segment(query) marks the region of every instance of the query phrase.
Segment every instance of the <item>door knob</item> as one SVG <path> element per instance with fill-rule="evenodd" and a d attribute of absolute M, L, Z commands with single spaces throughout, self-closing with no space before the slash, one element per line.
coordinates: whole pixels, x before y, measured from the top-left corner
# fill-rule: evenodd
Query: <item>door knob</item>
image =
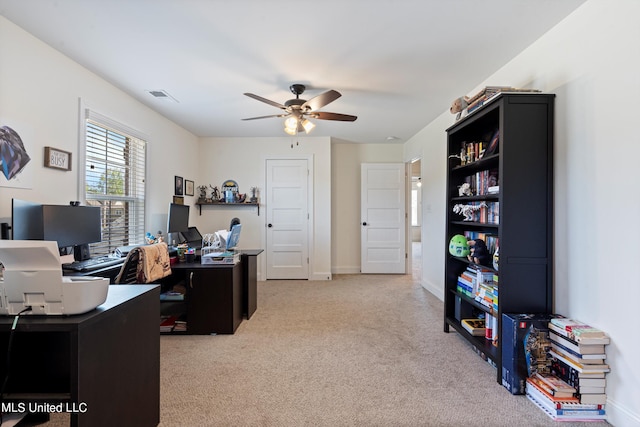
<path fill-rule="evenodd" d="M 367 222 L 363 222 L 362 224 L 363 226 L 367 226 Z"/>
<path fill-rule="evenodd" d="M 269 222 L 268 227 L 271 228 L 272 226 L 271 222 L 270 224 Z"/>

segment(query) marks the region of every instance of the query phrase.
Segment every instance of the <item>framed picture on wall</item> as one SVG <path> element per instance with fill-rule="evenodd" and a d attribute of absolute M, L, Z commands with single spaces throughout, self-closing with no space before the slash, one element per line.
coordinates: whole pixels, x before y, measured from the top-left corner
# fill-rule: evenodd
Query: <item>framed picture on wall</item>
<path fill-rule="evenodd" d="M 190 180 L 185 180 L 185 183 L 184 192 L 186 196 L 193 196 L 194 194 L 194 182 Z"/>
<path fill-rule="evenodd" d="M 184 195 L 183 190 L 183 178 L 179 176 L 175 176 L 174 179 L 175 190 L 174 194 L 180 196 Z"/>

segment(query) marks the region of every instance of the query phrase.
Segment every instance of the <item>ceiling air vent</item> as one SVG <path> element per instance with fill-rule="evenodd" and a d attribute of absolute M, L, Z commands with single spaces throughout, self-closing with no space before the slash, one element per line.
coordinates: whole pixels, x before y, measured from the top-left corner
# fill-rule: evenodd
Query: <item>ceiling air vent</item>
<path fill-rule="evenodd" d="M 157 99 L 163 100 L 167 100 L 175 102 L 178 102 L 175 98 L 170 95 L 164 90 L 147 90 L 146 92 Z"/>

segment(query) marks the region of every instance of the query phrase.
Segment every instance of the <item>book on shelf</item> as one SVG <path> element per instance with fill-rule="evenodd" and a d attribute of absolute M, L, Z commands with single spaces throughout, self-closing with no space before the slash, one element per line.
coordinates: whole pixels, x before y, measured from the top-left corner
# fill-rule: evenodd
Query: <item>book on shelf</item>
<path fill-rule="evenodd" d="M 463 319 L 461 322 L 462 326 L 470 333 L 474 336 L 485 336 L 485 319 Z"/>
<path fill-rule="evenodd" d="M 569 398 L 574 397 L 577 392 L 576 389 L 568 385 L 568 384 L 556 377 L 549 375 L 544 376 L 537 373 L 526 379 L 527 383 L 534 385 L 539 389 L 545 392 L 545 394 L 558 398 Z"/>
<path fill-rule="evenodd" d="M 607 400 L 607 397 L 605 393 L 596 394 L 592 394 L 584 393 L 585 394 L 580 394 L 580 402 L 584 404 L 598 404 L 605 405 Z"/>
<path fill-rule="evenodd" d="M 606 353 L 598 354 L 582 354 L 569 349 L 558 343 L 551 341 L 551 347 L 557 350 L 562 352 L 578 362 L 585 364 L 603 364 L 606 358 Z"/>
<path fill-rule="evenodd" d="M 552 349 L 556 352 L 559 353 L 577 363 L 588 366 L 591 365 L 603 365 L 605 360 L 606 355 L 603 354 L 599 355 L 585 355 L 575 354 L 561 347 L 557 344 L 553 342 L 550 342 L 550 349 Z"/>
<path fill-rule="evenodd" d="M 556 325 L 550 322 L 549 329 L 552 330 L 558 334 L 580 344 L 585 344 L 592 345 L 597 344 L 606 345 L 610 344 L 610 339 L 605 333 L 605 336 L 598 338 L 590 338 L 580 337 L 579 340 L 576 337 L 573 332 L 568 331 L 563 328 Z"/>
<path fill-rule="evenodd" d="M 568 396 L 562 396 L 551 394 L 547 386 L 539 380 L 534 377 L 527 377 L 525 380 L 525 395 L 530 389 L 537 391 L 541 395 L 547 400 L 555 405 L 562 403 L 566 403 L 579 404 L 580 402 L 579 398 L 572 394 Z"/>
<path fill-rule="evenodd" d="M 559 398 L 549 395 L 542 390 L 536 387 L 535 385 L 527 383 L 526 386 L 526 394 L 531 394 L 537 398 L 551 410 L 603 410 L 606 406 L 602 404 L 590 404 L 580 403 L 579 398 L 575 397 L 569 398 Z"/>
<path fill-rule="evenodd" d="M 606 353 L 604 344 L 589 344 L 579 343 L 571 339 L 567 336 L 562 335 L 552 328 L 553 325 L 550 325 L 549 333 L 549 337 L 551 341 L 553 341 L 562 347 L 572 351 L 583 355 L 594 354 L 598 354 L 602 355 Z"/>
<path fill-rule="evenodd" d="M 578 392 L 580 396 L 588 394 L 605 394 L 606 390 L 605 391 L 605 386 L 600 387 L 590 386 L 586 386 L 580 385 L 582 386 L 579 386 Z"/>
<path fill-rule="evenodd" d="M 184 294 L 183 294 L 179 292 L 169 291 L 161 294 L 160 295 L 160 300 L 163 301 L 180 301 L 184 300 Z"/>
<path fill-rule="evenodd" d="M 599 386 L 603 387 L 606 385 L 605 372 L 598 372 L 588 373 L 580 372 L 560 359 L 552 358 L 550 366 L 550 372 L 563 380 L 575 388 L 579 391 L 583 384 L 586 386 Z"/>
<path fill-rule="evenodd" d="M 532 387 L 527 384 L 527 390 L 526 394 L 528 399 L 555 421 L 585 421 L 606 420 L 606 413 L 605 409 L 578 408 L 556 408 L 545 399 L 544 396 L 539 393 Z"/>
<path fill-rule="evenodd" d="M 605 364 L 583 364 L 572 359 L 566 356 L 566 354 L 558 351 L 556 349 L 550 348 L 548 351 L 550 357 L 560 360 L 577 371 L 583 373 L 589 372 L 596 373 L 605 373 L 610 371 L 609 365 Z"/>
<path fill-rule="evenodd" d="M 566 382 L 555 375 L 545 373 L 537 372 L 532 376 L 537 379 L 538 379 L 551 388 L 555 391 L 563 392 L 567 392 L 572 395 L 577 392 L 575 388 Z"/>
<path fill-rule="evenodd" d="M 551 319 L 550 323 L 559 328 L 559 330 L 563 331 L 563 334 L 577 342 L 581 342 L 586 343 L 586 342 L 597 343 L 589 340 L 608 340 L 608 336 L 601 330 L 579 321 L 563 317 Z M 608 344 L 608 342 L 598 342 L 599 343 Z"/>
<path fill-rule="evenodd" d="M 173 329 L 177 320 L 177 316 L 161 316 L 160 321 L 160 332 L 171 332 Z"/>

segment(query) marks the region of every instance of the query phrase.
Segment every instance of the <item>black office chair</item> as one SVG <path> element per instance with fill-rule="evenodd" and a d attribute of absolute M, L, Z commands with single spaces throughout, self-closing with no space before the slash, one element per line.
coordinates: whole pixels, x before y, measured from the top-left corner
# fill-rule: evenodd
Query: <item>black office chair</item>
<path fill-rule="evenodd" d="M 167 245 L 165 242 L 156 244 L 136 247 L 130 250 L 120 271 L 115 280 L 115 284 L 137 284 L 154 283 L 171 274 L 171 270 Z"/>

